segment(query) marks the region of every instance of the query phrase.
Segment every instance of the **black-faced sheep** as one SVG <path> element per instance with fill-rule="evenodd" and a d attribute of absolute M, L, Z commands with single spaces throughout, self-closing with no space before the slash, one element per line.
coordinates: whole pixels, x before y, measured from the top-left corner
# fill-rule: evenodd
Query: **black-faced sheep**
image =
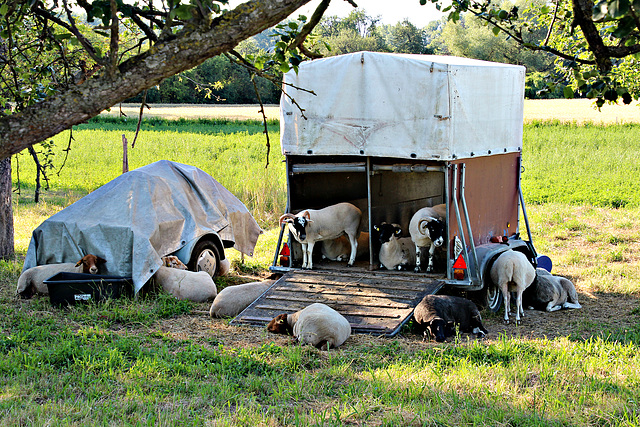
<path fill-rule="evenodd" d="M 153 276 L 154 281 L 166 291 L 178 299 L 183 300 L 188 300 L 196 302 L 202 302 L 214 299 L 217 294 L 217 288 L 211 276 L 205 271 L 196 272 L 161 266 Z"/>
<path fill-rule="evenodd" d="M 524 254 L 520 252 L 511 250 L 506 250 L 496 259 L 491 267 L 490 274 L 491 280 L 498 286 L 502 293 L 505 307 L 504 321 L 509 324 L 510 292 L 516 292 L 516 323 L 520 321 L 521 316 L 524 316 L 522 297 L 524 290 L 532 284 L 535 278 L 535 271 L 532 265 Z"/>
<path fill-rule="evenodd" d="M 49 264 L 33 267 L 23 272 L 18 279 L 17 289 L 17 293 L 24 298 L 29 298 L 36 294 L 48 294 L 48 288 L 44 281 L 59 273 L 76 273 L 97 274 L 99 271 L 99 266 L 107 261 L 102 258 L 91 254 L 87 254 L 76 263 L 67 263 Z"/>
<path fill-rule="evenodd" d="M 423 299 L 416 307 L 413 315 L 416 322 L 424 333 L 424 341 L 428 337 L 433 338 L 438 342 L 443 342 L 447 337 L 455 334 L 456 328 L 463 332 L 472 332 L 479 338 L 484 337 L 488 332 L 482 323 L 482 319 L 479 311 L 474 303 L 467 299 L 461 297 L 442 295 L 427 295 Z"/>
<path fill-rule="evenodd" d="M 386 269 L 391 270 L 395 269 L 404 270 L 411 266 L 416 265 L 416 257 L 415 246 L 409 237 L 400 237 L 402 233 L 400 225 L 396 224 L 389 224 L 384 222 L 379 226 L 374 226 L 374 230 L 378 233 L 380 245 L 378 257 L 380 262 Z"/>
<path fill-rule="evenodd" d="M 326 350 L 337 347 L 344 343 L 351 333 L 351 328 L 349 322 L 340 313 L 324 304 L 318 303 L 314 303 L 301 310 L 289 315 L 285 314 L 281 314 L 272 319 L 267 326 L 268 332 L 293 335 L 301 344 L 310 344 L 322 350 Z"/>
<path fill-rule="evenodd" d="M 229 286 L 218 293 L 210 309 L 210 317 L 235 317 L 266 291 L 276 280 L 274 279 L 268 279 L 268 280 L 252 282 L 238 285 Z"/>
<path fill-rule="evenodd" d="M 537 268 L 534 283 L 527 288 L 523 294 L 523 303 L 525 306 L 544 311 L 551 312 L 559 310 L 563 308 L 568 309 L 579 309 L 581 306 L 578 301 L 578 295 L 573 284 L 570 280 L 560 276 L 553 275 L 546 270 L 541 268 Z"/>
<path fill-rule="evenodd" d="M 355 261 L 358 245 L 357 240 L 360 232 L 361 210 L 350 203 L 339 203 L 319 210 L 307 209 L 295 215 L 291 214 L 283 214 L 279 221 L 282 226 L 285 222 L 296 240 L 301 243 L 303 252 L 303 261 L 302 268 L 309 269 L 313 268 L 312 256 L 315 243 L 320 241 L 334 239 L 346 234 L 351 244 L 351 252 L 347 266 L 352 266 Z"/>
<path fill-rule="evenodd" d="M 412 216 L 409 226 L 409 232 L 416 249 L 416 263 L 415 272 L 421 272 L 421 248 L 428 247 L 429 251 L 428 263 L 426 271 L 431 273 L 434 268 L 434 253 L 436 248 L 441 246 L 444 242 L 446 227 L 445 221 L 446 217 L 446 204 L 442 204 L 431 207 L 426 207 L 419 210 Z"/>

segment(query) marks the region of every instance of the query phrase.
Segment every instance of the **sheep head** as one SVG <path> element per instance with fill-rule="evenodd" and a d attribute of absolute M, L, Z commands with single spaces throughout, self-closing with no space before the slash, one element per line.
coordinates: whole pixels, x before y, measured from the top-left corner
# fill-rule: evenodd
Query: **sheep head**
<path fill-rule="evenodd" d="M 419 231 L 424 235 L 429 237 L 429 238 L 433 243 L 433 245 L 437 247 L 441 246 L 444 242 L 445 224 L 441 219 L 437 218 L 424 218 L 419 221 L 418 226 Z"/>
<path fill-rule="evenodd" d="M 83 273 L 94 274 L 98 274 L 98 265 L 106 263 L 106 260 L 98 256 L 91 254 L 87 254 L 81 259 L 77 262 L 76 267 L 82 265 L 83 269 Z"/>
<path fill-rule="evenodd" d="M 396 239 L 401 236 L 402 232 L 400 225 L 396 224 L 391 224 L 384 222 L 379 225 L 374 226 L 374 230 L 378 233 L 379 243 L 383 244 L 390 241 L 394 236 Z"/>
<path fill-rule="evenodd" d="M 294 215 L 288 213 L 281 216 L 279 222 L 281 226 L 285 223 L 288 224 L 290 230 L 294 236 L 298 241 L 303 242 L 306 238 L 306 226 L 313 222 L 308 211 L 304 211 L 304 212 Z"/>
<path fill-rule="evenodd" d="M 293 331 L 291 327 L 288 322 L 287 316 L 288 315 L 284 313 L 277 316 L 269 322 L 267 326 L 267 330 L 272 333 L 287 335 L 292 335 Z"/>

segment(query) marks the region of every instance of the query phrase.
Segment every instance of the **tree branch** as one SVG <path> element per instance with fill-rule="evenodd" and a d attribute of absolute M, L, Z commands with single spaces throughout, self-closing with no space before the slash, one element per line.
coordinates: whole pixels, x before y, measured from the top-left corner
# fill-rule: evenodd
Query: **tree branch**
<path fill-rule="evenodd" d="M 103 73 L 85 81 L 82 85 L 71 87 L 34 105 L 28 107 L 16 114 L 0 118 L 0 159 L 5 158 L 75 125 L 83 122 L 116 104 L 160 83 L 163 79 L 194 67 L 211 57 L 230 51 L 241 41 L 261 32 L 286 18 L 309 0 L 250 0 L 214 19 L 207 29 L 184 29 L 175 34 L 171 40 L 160 41 L 144 52 L 120 64 L 114 77 Z"/>

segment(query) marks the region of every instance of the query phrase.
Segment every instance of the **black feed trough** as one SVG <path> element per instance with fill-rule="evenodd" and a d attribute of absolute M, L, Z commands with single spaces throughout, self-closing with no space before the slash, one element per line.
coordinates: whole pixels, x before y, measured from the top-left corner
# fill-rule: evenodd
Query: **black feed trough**
<path fill-rule="evenodd" d="M 51 305 L 59 307 L 84 303 L 101 302 L 110 299 L 133 295 L 133 283 L 131 277 L 122 277 L 63 272 L 55 275 L 44 281 L 48 288 Z"/>

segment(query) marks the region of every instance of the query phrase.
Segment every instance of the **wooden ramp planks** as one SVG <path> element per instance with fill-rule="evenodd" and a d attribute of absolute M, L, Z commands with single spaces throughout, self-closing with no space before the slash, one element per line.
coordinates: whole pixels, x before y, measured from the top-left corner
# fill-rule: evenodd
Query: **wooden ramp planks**
<path fill-rule="evenodd" d="M 321 302 L 335 309 L 347 318 L 351 325 L 353 333 L 366 333 L 376 335 L 394 336 L 409 319 L 415 307 L 425 295 L 435 293 L 445 284 L 437 278 L 421 276 L 402 276 L 381 272 L 348 272 L 312 270 L 296 270 L 286 274 L 273 284 L 271 288 L 230 322 L 236 325 L 250 325 L 264 327 L 272 318 L 281 313 L 293 313 L 313 303 Z"/>

